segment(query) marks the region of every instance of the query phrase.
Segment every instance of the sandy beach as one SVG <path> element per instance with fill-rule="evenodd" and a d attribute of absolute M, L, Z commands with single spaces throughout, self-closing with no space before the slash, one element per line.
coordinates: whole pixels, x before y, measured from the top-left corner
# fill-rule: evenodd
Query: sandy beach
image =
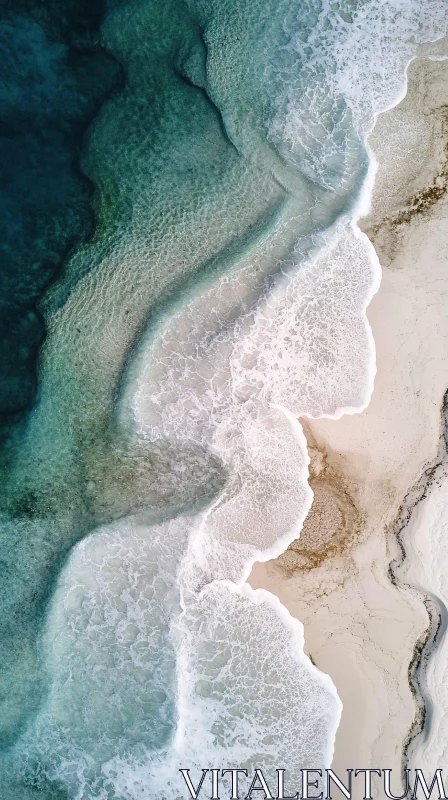
<path fill-rule="evenodd" d="M 390 767 L 398 777 L 406 744 L 421 726 L 421 706 L 411 690 L 409 671 L 419 645 L 423 641 L 430 621 L 421 596 L 390 577 L 389 564 L 400 556 L 396 533 L 399 519 L 406 519 L 405 496 L 431 463 L 436 460 L 440 444 L 442 399 L 448 386 L 448 163 L 448 62 L 419 58 L 409 66 L 407 95 L 397 107 L 380 116 L 369 142 L 379 164 L 370 214 L 359 223 L 375 246 L 383 271 L 381 286 L 367 311 L 377 348 L 377 374 L 371 403 L 363 413 L 334 420 L 301 420 L 310 447 L 310 481 L 316 497 L 300 538 L 278 560 L 255 565 L 249 581 L 253 587 L 263 587 L 278 595 L 290 612 L 304 623 L 306 649 L 315 664 L 333 678 L 344 707 L 336 741 L 333 769 L 343 777 L 348 767 Z"/>

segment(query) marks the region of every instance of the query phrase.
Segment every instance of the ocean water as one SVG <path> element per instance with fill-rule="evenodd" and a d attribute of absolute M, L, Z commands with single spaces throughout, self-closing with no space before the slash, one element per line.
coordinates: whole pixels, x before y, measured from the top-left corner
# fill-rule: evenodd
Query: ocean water
<path fill-rule="evenodd" d="M 0 159 L 2 177 L 0 195 L 1 336 L 3 345 L 0 361 L 0 434 L 5 437 L 9 426 L 19 421 L 32 404 L 36 388 L 36 355 L 45 334 L 45 326 L 36 304 L 48 285 L 61 269 L 63 260 L 72 249 L 92 233 L 94 222 L 90 204 L 93 188 L 77 163 L 81 140 L 102 102 L 120 83 L 119 63 L 100 46 L 100 25 L 106 9 L 102 0 L 46 3 L 17 0 L 13 3 L 0 3 L 1 86 L 0 91 L 1 146 Z"/>
<path fill-rule="evenodd" d="M 374 344 L 364 311 L 379 282 L 379 266 L 372 247 L 355 222 L 367 207 L 375 169 L 365 141 L 377 115 L 404 96 L 406 68 L 419 43 L 444 35 L 444 2 L 411 0 L 324 2 L 264 2 L 196 0 L 111 0 L 96 22 L 100 30 L 97 44 L 108 64 L 121 65 L 122 84 L 101 106 L 79 149 L 81 175 L 94 186 L 95 229 L 88 240 L 82 237 L 38 305 L 48 335 L 40 351 L 38 395 L 20 426 L 11 429 L 3 451 L 1 664 L 0 777 L 3 800 L 127 800 L 187 797 L 179 768 L 189 768 L 195 780 L 203 767 L 287 767 L 293 786 L 301 768 L 329 766 L 342 706 L 333 685 L 303 654 L 303 629 L 271 595 L 244 584 L 253 563 L 279 554 L 297 536 L 312 502 L 306 445 L 298 417 L 356 413 L 368 403 L 374 380 Z M 50 74 L 58 62 L 35 36 L 33 46 Z"/>

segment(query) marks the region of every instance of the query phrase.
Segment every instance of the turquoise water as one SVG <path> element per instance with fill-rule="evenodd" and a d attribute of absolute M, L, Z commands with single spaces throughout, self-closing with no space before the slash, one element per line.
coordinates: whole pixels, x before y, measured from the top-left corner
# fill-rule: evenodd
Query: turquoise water
<path fill-rule="evenodd" d="M 403 93 L 405 69 L 419 40 L 435 38 L 443 32 L 443 5 L 434 0 L 424 10 L 413 0 L 320 3 L 183 2 L 110 2 L 95 21 L 104 59 L 123 75 L 112 94 L 105 83 L 103 103 L 78 148 L 80 174 L 96 188 L 91 200 L 96 229 L 82 235 L 37 306 L 48 336 L 39 351 L 37 395 L 9 425 L 3 451 L 2 550 L 1 797 L 6 799 L 123 800 L 184 797 L 178 767 L 227 766 L 287 766 L 293 778 L 301 767 L 329 765 L 341 707 L 334 686 L 303 654 L 302 629 L 270 595 L 243 587 L 253 561 L 277 555 L 296 537 L 313 498 L 307 483 L 307 455 L 298 415 L 335 415 L 364 406 L 373 385 L 374 349 L 364 310 L 379 281 L 373 249 L 352 223 L 369 190 L 369 158 L 364 140 L 377 115 Z M 54 62 L 36 41 L 42 68 L 51 76 Z"/>

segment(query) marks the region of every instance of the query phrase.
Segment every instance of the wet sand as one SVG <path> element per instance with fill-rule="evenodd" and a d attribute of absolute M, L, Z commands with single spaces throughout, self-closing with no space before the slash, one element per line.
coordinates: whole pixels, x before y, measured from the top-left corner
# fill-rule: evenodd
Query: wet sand
<path fill-rule="evenodd" d="M 384 271 L 381 286 L 367 311 L 377 348 L 377 374 L 371 403 L 363 413 L 336 420 L 301 420 L 308 440 L 310 459 L 310 481 L 316 497 L 301 536 L 278 560 L 255 565 L 249 580 L 253 587 L 263 587 L 278 595 L 290 612 L 304 623 L 306 650 L 316 665 L 332 677 L 344 706 L 332 768 L 343 777 L 348 767 L 389 767 L 399 776 L 405 743 L 419 726 L 419 706 L 411 689 L 409 671 L 416 645 L 430 623 L 422 598 L 394 581 L 388 565 L 401 556 L 396 531 L 406 493 L 421 477 L 425 469 L 437 456 L 441 427 L 440 413 L 448 376 L 448 61 L 415 60 L 408 70 L 408 93 L 400 104 L 380 117 L 369 141 L 379 165 L 369 216 L 358 222 L 374 244 Z"/>

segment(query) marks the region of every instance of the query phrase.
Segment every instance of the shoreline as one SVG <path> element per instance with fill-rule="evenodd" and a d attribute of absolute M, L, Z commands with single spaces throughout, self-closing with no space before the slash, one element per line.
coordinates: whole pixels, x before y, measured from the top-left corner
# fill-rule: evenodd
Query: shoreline
<path fill-rule="evenodd" d="M 390 581 L 389 565 L 401 557 L 396 529 L 404 499 L 437 457 L 440 435 L 440 409 L 448 381 L 448 324 L 444 317 L 444 293 L 448 298 L 448 260 L 443 242 L 447 216 L 448 152 L 445 137 L 448 126 L 448 62 L 418 58 L 408 67 L 407 94 L 398 105 L 379 116 L 369 143 L 379 164 L 369 215 L 357 222 L 373 243 L 383 269 L 383 280 L 367 311 L 377 349 L 377 375 L 371 404 L 359 414 L 332 419 L 301 419 L 311 458 L 310 481 L 316 497 L 300 537 L 278 560 L 254 565 L 249 584 L 272 591 L 305 626 L 306 651 L 318 668 L 331 675 L 343 703 L 342 720 L 337 734 L 333 767 L 337 773 L 352 763 L 363 763 L 368 767 L 386 763 L 396 770 L 401 770 L 404 746 L 419 718 L 409 676 L 417 644 L 430 628 L 428 613 L 420 597 L 400 583 Z"/>

